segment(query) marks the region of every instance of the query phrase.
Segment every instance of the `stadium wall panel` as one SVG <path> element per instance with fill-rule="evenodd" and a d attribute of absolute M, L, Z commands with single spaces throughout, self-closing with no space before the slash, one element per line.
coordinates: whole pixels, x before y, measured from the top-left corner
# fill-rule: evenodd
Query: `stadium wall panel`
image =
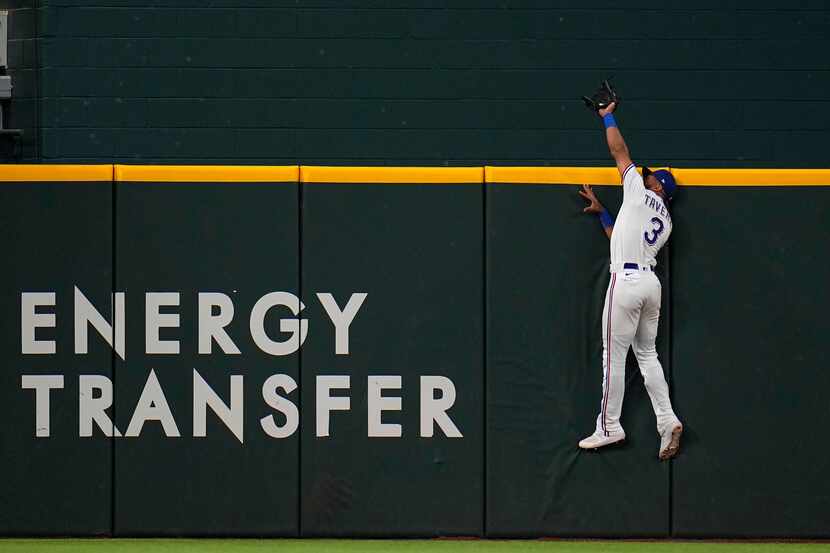
<path fill-rule="evenodd" d="M 0 470 L 4 476 L 0 485 L 0 535 L 101 535 L 109 533 L 111 520 L 113 454 L 111 441 L 100 430 L 87 437 L 79 437 L 80 375 L 98 375 L 112 379 L 112 349 L 94 331 L 90 331 L 87 354 L 76 355 L 73 322 L 75 289 L 81 290 L 88 300 L 104 313 L 110 312 L 113 279 L 112 208 L 112 166 L 40 167 L 7 166 L 0 170 L 0 203 L 3 207 L 0 228 L 4 265 L 0 294 L 2 370 L 0 374 L 0 402 L 3 412 L 0 430 Z M 33 293 L 54 295 L 35 299 L 41 305 L 33 309 L 23 295 Z M 24 317 L 44 326 L 24 335 Z M 36 394 L 48 403 L 37 417 Z M 54 389 L 37 392 L 31 387 L 50 384 Z M 34 340 L 40 343 L 37 354 L 31 353 Z"/>
<path fill-rule="evenodd" d="M 298 536 L 299 433 L 273 439 L 262 430 L 260 419 L 273 414 L 282 425 L 280 415 L 265 403 L 262 388 L 271 375 L 283 374 L 300 383 L 298 353 L 275 357 L 262 351 L 252 338 L 249 321 L 255 303 L 271 292 L 299 293 L 299 236 L 298 167 L 250 168 L 118 167 L 116 191 L 116 288 L 127 292 L 127 360 L 115 359 L 116 427 L 127 433 L 152 370 L 166 398 L 181 437 L 173 437 L 158 421 L 148 420 L 138 436 L 115 439 L 113 535 L 119 536 L 175 535 Z M 238 436 L 208 408 L 203 436 L 198 436 L 194 418 L 195 372 L 232 408 L 232 379 L 241 378 L 242 426 Z M 179 329 L 161 329 L 161 340 L 180 340 L 179 354 L 148 354 L 145 338 L 147 292 L 179 293 L 178 306 L 161 308 L 162 313 L 179 313 Z M 221 309 L 233 317 L 224 329 L 240 353 L 233 354 L 212 340 L 211 353 L 201 353 L 198 341 L 199 295 L 203 293 L 225 294 L 233 306 Z M 287 307 L 275 307 L 266 314 L 268 328 L 279 327 L 279 319 L 292 316 Z M 299 393 L 280 394 L 297 403 Z M 292 339 L 277 332 L 274 340 Z"/>
<path fill-rule="evenodd" d="M 493 537 L 571 536 L 665 537 L 669 535 L 669 464 L 657 462 L 656 422 L 633 354 L 627 362 L 626 405 L 621 421 L 628 437 L 626 445 L 598 454 L 577 449 L 577 442 L 594 431 L 602 391 L 602 309 L 608 283 L 608 240 L 594 218 L 583 215 L 584 202 L 571 186 L 555 183 L 527 183 L 521 179 L 542 180 L 546 172 L 488 168 L 488 177 L 500 182 L 487 185 L 487 267 L 485 278 L 487 285 L 487 426 L 487 534 Z M 622 196 L 620 187 L 596 187 L 606 206 L 616 212 Z M 658 352 L 665 361 L 669 358 L 665 308 L 659 333 Z M 611 183 L 619 176 L 612 170 Z"/>
<path fill-rule="evenodd" d="M 675 234 L 672 238 L 673 318 L 672 368 L 675 403 L 687 426 L 686 450 L 673 464 L 673 529 L 676 536 L 781 537 L 826 538 L 830 533 L 823 513 L 830 512 L 830 485 L 825 475 L 830 467 L 823 449 L 820 427 L 828 411 L 825 392 L 830 384 L 827 368 L 825 321 L 830 299 L 825 284 L 830 278 L 830 262 L 816 249 L 830 203 L 830 188 L 743 188 L 727 187 L 688 188 L 675 206 Z"/>
<path fill-rule="evenodd" d="M 301 352 L 302 386 L 301 518 L 303 536 L 400 536 L 481 535 L 483 530 L 483 364 L 482 201 L 483 169 L 302 168 L 302 291 L 314 326 Z M 354 292 L 367 295 L 349 331 L 349 354 L 336 354 L 334 329 L 313 294 L 331 292 L 342 309 Z M 382 424 L 399 424 L 399 437 L 370 437 L 368 397 L 376 392 L 375 376 L 398 376 L 398 388 L 378 392 L 385 396 L 401 398 L 398 408 L 382 413 Z M 315 396 L 319 376 L 349 375 L 349 389 L 331 393 L 350 397 L 350 412 L 331 412 L 329 436 L 321 436 L 316 423 L 323 399 Z M 452 424 L 447 429 L 431 422 L 423 429 L 424 401 L 455 395 L 447 414 Z M 422 381 L 433 376 L 452 381 L 452 391 L 424 391 Z"/>

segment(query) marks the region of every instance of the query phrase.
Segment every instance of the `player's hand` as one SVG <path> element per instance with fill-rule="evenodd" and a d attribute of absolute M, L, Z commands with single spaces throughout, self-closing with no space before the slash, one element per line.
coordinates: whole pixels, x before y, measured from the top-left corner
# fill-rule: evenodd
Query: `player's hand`
<path fill-rule="evenodd" d="M 601 117 L 603 117 L 607 114 L 613 113 L 616 107 L 616 102 L 611 102 L 608 106 L 607 108 L 598 110 L 597 114 Z"/>
<path fill-rule="evenodd" d="M 599 201 L 592 190 L 591 185 L 583 184 L 579 194 L 591 203 L 583 209 L 583 212 L 593 214 L 601 213 L 604 209 L 603 205 Z"/>

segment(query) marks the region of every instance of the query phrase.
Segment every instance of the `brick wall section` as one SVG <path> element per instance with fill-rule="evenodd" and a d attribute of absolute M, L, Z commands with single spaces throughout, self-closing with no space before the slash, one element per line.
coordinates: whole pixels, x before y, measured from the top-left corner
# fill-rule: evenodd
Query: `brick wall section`
<path fill-rule="evenodd" d="M 7 103 L 5 128 L 23 129 L 24 134 L 16 148 L 10 138 L 0 138 L 0 162 L 12 161 L 21 162 L 35 161 L 38 157 L 38 141 L 37 137 L 38 123 L 38 107 L 37 18 L 33 0 L 19 0 L 10 2 L 1 9 L 9 10 L 8 25 L 8 63 L 7 74 L 12 77 L 13 92 L 13 100 Z"/>
<path fill-rule="evenodd" d="M 830 10 L 824 0 L 754 2 L 752 10 L 737 9 L 741 2 L 705 0 L 698 2 L 637 1 L 621 10 L 616 2 L 465 0 L 455 2 L 421 1 L 143 0 L 42 0 L 42 159 L 71 162 L 434 164 L 608 164 L 599 123 L 591 118 L 577 98 L 611 75 L 625 97 L 619 119 L 637 161 L 682 166 L 826 166 L 830 121 L 830 71 L 826 54 L 830 49 Z"/>

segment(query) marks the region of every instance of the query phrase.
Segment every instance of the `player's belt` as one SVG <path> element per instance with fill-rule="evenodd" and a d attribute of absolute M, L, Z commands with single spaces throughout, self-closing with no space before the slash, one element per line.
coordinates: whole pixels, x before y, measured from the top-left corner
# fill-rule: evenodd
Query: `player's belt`
<path fill-rule="evenodd" d="M 611 273 L 617 273 L 621 271 L 641 271 L 654 272 L 654 268 L 647 265 L 641 265 L 638 263 L 611 263 Z"/>
<path fill-rule="evenodd" d="M 620 272 L 626 270 L 634 270 L 648 272 L 655 272 L 655 267 L 646 265 L 642 265 L 635 263 L 628 262 L 626 263 L 614 263 L 610 264 L 609 269 L 609 273 L 615 273 Z"/>
<path fill-rule="evenodd" d="M 653 272 L 655 268 L 648 266 L 642 265 L 642 266 L 636 263 L 624 263 L 623 268 L 625 270 L 632 270 L 649 271 Z"/>

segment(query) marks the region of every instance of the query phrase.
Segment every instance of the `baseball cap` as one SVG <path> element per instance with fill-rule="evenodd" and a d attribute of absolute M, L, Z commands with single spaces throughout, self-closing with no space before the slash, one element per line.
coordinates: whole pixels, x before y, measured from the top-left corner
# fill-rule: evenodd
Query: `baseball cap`
<path fill-rule="evenodd" d="M 643 176 L 645 179 L 648 175 L 653 174 L 661 184 L 666 196 L 669 201 L 673 196 L 676 190 L 676 182 L 672 174 L 667 170 L 662 169 L 655 171 L 643 166 Z"/>

